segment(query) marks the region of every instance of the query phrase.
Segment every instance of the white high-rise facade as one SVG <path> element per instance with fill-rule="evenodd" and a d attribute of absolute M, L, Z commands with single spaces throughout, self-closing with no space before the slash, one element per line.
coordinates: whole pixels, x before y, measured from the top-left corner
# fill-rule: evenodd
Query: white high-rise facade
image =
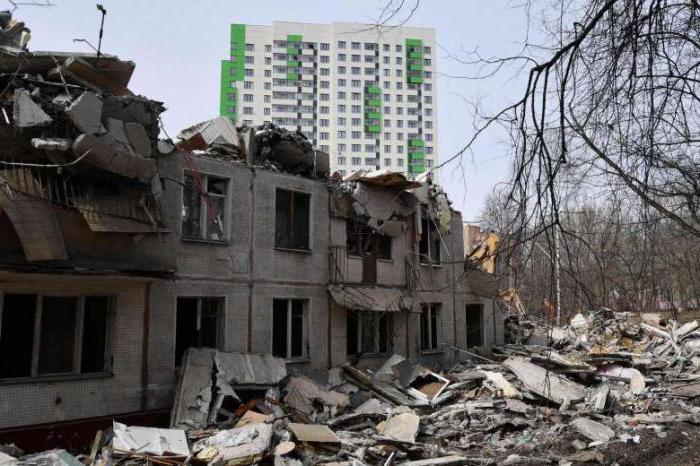
<path fill-rule="evenodd" d="M 330 154 L 331 170 L 345 174 L 360 168 L 378 169 L 385 168 L 415 176 L 428 170 L 437 163 L 437 117 L 435 42 L 435 29 L 407 27 L 382 27 L 353 23 L 314 24 L 276 21 L 270 26 L 231 24 L 231 59 L 222 61 L 220 114 L 249 125 L 257 125 L 269 120 L 290 130 L 299 129 L 320 149 Z"/>

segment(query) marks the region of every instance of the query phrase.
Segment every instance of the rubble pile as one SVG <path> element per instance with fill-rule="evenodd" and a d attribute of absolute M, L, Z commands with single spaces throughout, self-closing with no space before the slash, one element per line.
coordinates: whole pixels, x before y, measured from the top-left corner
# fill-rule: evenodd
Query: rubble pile
<path fill-rule="evenodd" d="M 219 117 L 199 123 L 181 131 L 178 135 L 178 148 L 189 151 L 195 156 L 215 158 L 242 162 L 302 176 L 327 178 L 330 172 L 329 157 L 327 153 L 314 149 L 311 143 L 301 131 L 289 131 L 270 122 L 266 122 L 254 128 L 243 126 L 236 127 L 230 119 L 223 117 Z"/>
<path fill-rule="evenodd" d="M 678 326 L 673 321 L 664 326 L 633 322 L 630 315 L 608 312 L 575 317 L 568 327 L 558 329 L 557 346 L 507 345 L 497 348 L 491 360 L 473 352 L 474 360 L 460 362 L 439 373 L 394 354 L 375 371 L 348 365 L 331 370 L 325 387 L 304 376 L 287 373 L 284 360 L 267 355 L 226 353 L 211 349 L 189 349 L 184 358 L 170 429 L 135 427 L 115 423 L 111 434 L 100 437 L 93 449 L 94 464 L 213 464 L 242 465 L 263 462 L 279 465 L 321 464 L 338 465 L 564 464 L 603 463 L 606 448 L 616 444 L 639 444 L 645 434 L 663 438 L 676 423 L 700 424 L 700 407 L 693 403 L 700 395 L 697 350 L 700 338 L 697 321 Z M 72 464 L 66 453 L 46 452 L 59 458 L 58 464 Z"/>

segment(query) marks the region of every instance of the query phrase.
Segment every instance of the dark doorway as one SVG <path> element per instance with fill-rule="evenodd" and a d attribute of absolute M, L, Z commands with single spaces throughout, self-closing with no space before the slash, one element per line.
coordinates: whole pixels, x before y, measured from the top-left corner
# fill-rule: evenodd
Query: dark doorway
<path fill-rule="evenodd" d="M 483 318 L 483 304 L 466 304 L 466 323 L 467 347 L 483 346 L 482 334 Z"/>

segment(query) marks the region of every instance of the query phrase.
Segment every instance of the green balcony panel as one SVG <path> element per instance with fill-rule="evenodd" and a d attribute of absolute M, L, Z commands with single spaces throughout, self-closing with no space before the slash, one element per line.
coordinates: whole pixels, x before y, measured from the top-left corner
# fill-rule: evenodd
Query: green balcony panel
<path fill-rule="evenodd" d="M 423 82 L 423 81 L 422 77 L 414 76 L 409 76 L 408 78 L 408 82 L 412 84 L 419 84 Z"/>
<path fill-rule="evenodd" d="M 425 142 L 423 140 L 419 139 L 409 139 L 409 147 L 423 147 L 425 146 Z"/>
<path fill-rule="evenodd" d="M 302 35 L 287 35 L 287 41 L 288 43 L 292 42 L 293 43 L 297 43 L 302 41 Z"/>
<path fill-rule="evenodd" d="M 409 70 L 414 71 L 422 71 L 423 69 L 423 65 L 419 63 L 414 63 L 416 64 L 410 64 L 409 66 Z"/>
<path fill-rule="evenodd" d="M 290 60 L 286 62 L 287 67 L 290 67 L 297 68 L 301 66 L 301 62 L 300 61 Z"/>
<path fill-rule="evenodd" d="M 287 50 L 287 54 L 290 55 L 296 56 L 301 54 L 301 53 L 300 49 L 296 48 L 288 48 Z"/>
<path fill-rule="evenodd" d="M 377 120 L 381 118 L 381 114 L 378 112 L 368 112 L 364 115 L 368 119 Z"/>
<path fill-rule="evenodd" d="M 422 47 L 423 42 L 422 41 L 421 39 L 415 39 L 407 38 L 405 41 L 406 46 L 418 47 Z"/>
<path fill-rule="evenodd" d="M 424 166 L 409 166 L 409 173 L 416 174 L 424 173 L 426 171 L 425 170 Z"/>
<path fill-rule="evenodd" d="M 366 127 L 366 131 L 370 133 L 377 133 L 381 132 L 381 128 L 380 125 L 367 125 Z"/>
<path fill-rule="evenodd" d="M 367 85 L 366 91 L 367 93 L 372 94 L 379 94 L 381 93 L 381 89 L 378 86 L 372 85 L 368 86 Z"/>
<path fill-rule="evenodd" d="M 413 52 L 409 52 L 408 54 L 408 57 L 412 59 L 422 59 L 423 55 L 422 56 L 422 52 L 418 52 L 417 51 Z"/>
<path fill-rule="evenodd" d="M 381 101 L 378 99 L 370 99 L 366 101 L 366 105 L 372 107 L 380 107 L 381 105 Z"/>
<path fill-rule="evenodd" d="M 287 80 L 291 80 L 296 81 L 300 79 L 300 75 L 296 73 L 287 73 Z"/>
<path fill-rule="evenodd" d="M 409 153 L 409 160 L 424 160 L 425 157 L 423 152 L 412 152 L 414 153 Z"/>

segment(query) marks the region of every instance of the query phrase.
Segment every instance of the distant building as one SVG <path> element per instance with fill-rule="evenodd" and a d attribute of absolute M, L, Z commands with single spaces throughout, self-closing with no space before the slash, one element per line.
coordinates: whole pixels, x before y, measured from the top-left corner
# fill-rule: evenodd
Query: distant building
<path fill-rule="evenodd" d="M 330 161 L 332 170 L 345 174 L 360 168 L 378 169 L 387 168 L 412 177 L 432 168 L 437 163 L 437 109 L 435 39 L 435 29 L 407 27 L 389 28 L 353 23 L 314 24 L 276 21 L 270 26 L 232 24 L 230 32 L 230 58 L 221 62 L 220 114 L 250 126 L 271 121 L 290 130 L 300 130 L 322 151 L 333 154 Z"/>
<path fill-rule="evenodd" d="M 496 254 L 499 242 L 498 236 L 489 230 L 483 229 L 478 225 L 470 224 L 465 224 L 463 227 L 463 235 L 465 258 L 475 264 L 484 271 L 490 273 L 494 273 L 496 268 Z"/>

